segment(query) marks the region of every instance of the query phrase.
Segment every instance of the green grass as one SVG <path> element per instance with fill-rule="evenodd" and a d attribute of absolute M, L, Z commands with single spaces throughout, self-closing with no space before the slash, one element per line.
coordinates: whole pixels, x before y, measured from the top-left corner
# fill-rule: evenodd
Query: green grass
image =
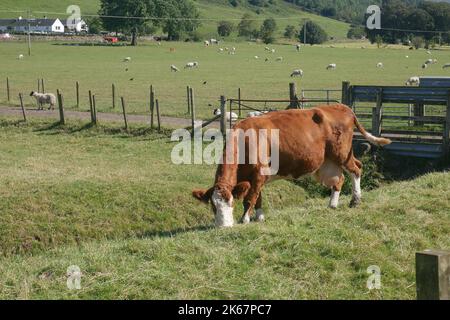
<path fill-rule="evenodd" d="M 201 18 L 213 19 L 218 21 L 204 21 L 198 30 L 198 34 L 206 38 L 217 37 L 217 22 L 221 20 L 230 20 L 236 25 L 245 13 L 250 13 L 254 15 L 254 18 L 260 20 L 256 24 L 261 25 L 263 20 L 270 17 L 279 18 L 277 36 L 282 38 L 286 25 L 293 25 L 297 26 L 305 19 L 311 20 L 320 24 L 329 34 L 337 39 L 344 39 L 350 26 L 346 23 L 342 22 L 308 13 L 301 10 L 297 7 L 284 2 L 285 1 L 279 1 L 274 5 L 267 8 L 259 8 L 261 12 L 257 15 L 256 11 L 258 8 L 247 4 L 242 5 L 236 8 L 232 7 L 227 0 L 199 0 L 194 2 L 200 13 Z M 73 4 L 80 6 L 82 14 L 97 14 L 100 1 L 96 0 L 79 0 L 75 1 L 69 0 L 32 1 L 28 0 L 4 0 L 0 6 L 0 18 L 9 18 L 21 15 L 26 16 L 28 10 L 35 11 L 34 16 L 39 17 L 47 16 L 65 18 L 66 7 Z M 3 12 L 1 11 L 23 11 L 21 12 Z M 233 39 L 237 36 L 236 32 L 232 36 Z"/>
<path fill-rule="evenodd" d="M 363 194 L 363 205 L 357 209 L 348 209 L 349 196 L 343 196 L 339 210 L 326 209 L 327 198 L 309 198 L 304 190 L 288 182 L 276 182 L 265 189 L 266 223 L 238 226 L 230 230 L 211 229 L 212 217 L 209 209 L 190 198 L 190 189 L 209 186 L 213 182 L 214 168 L 209 166 L 173 166 L 170 161 L 171 144 L 165 134 L 143 133 L 141 128 L 133 128 L 132 135 L 117 131 L 118 125 L 89 129 L 78 123 L 71 123 L 63 129 L 46 122 L 22 124 L 3 119 L 0 126 L 0 251 L 0 298 L 11 299 L 118 299 L 230 298 L 235 299 L 415 299 L 414 252 L 428 248 L 449 248 L 450 175 L 446 173 L 429 174 L 415 180 L 390 184 Z M 66 269 L 73 265 L 79 266 L 82 272 L 82 290 L 71 291 L 66 288 Z M 367 267 L 378 264 L 382 272 L 382 290 L 369 291 L 366 287 Z"/>
<path fill-rule="evenodd" d="M 126 97 L 128 112 L 143 113 L 148 110 L 148 93 L 150 84 L 154 85 L 163 115 L 186 116 L 186 86 L 190 85 L 195 88 L 197 113 L 200 118 L 206 119 L 212 117 L 212 110 L 217 107 L 220 95 L 237 98 L 237 88 L 242 88 L 242 98 L 286 99 L 288 95 L 288 83 L 293 80 L 289 76 L 293 69 L 302 68 L 305 73 L 303 79 L 294 79 L 300 89 L 340 88 L 342 80 L 348 80 L 355 84 L 401 85 L 412 75 L 448 75 L 448 71 L 440 67 L 448 61 L 448 50 L 433 51 L 433 56 L 440 62 L 425 70 L 421 69 L 422 63 L 430 57 L 424 50 L 413 51 L 401 50 L 397 47 L 380 49 L 370 48 L 364 50 L 354 46 L 331 48 L 327 46 L 304 47 L 299 54 L 292 46 L 274 45 L 276 54 L 267 53 L 262 45 L 244 42 L 222 44 L 228 47 L 236 47 L 237 55 L 219 54 L 216 47 L 205 48 L 201 43 L 164 43 L 160 46 L 149 43 L 136 47 L 79 47 L 55 45 L 45 42 L 33 43 L 33 55 L 22 60 L 16 59 L 19 54 L 25 54 L 27 50 L 25 42 L 0 43 L 0 103 L 6 100 L 5 77 L 10 77 L 12 102 L 17 104 L 19 91 L 27 94 L 32 90 L 37 90 L 37 78 L 46 78 L 46 91 L 54 92 L 59 88 L 64 94 L 66 108 L 75 106 L 75 80 L 80 82 L 82 111 L 88 109 L 88 90 L 92 90 L 97 98 L 98 110 L 102 112 L 120 112 L 120 108 L 111 109 L 111 84 L 115 82 L 119 95 Z M 199 61 L 199 69 L 172 73 L 169 68 L 172 63 L 181 68 L 189 61 Z M 336 71 L 326 71 L 325 67 L 330 63 L 337 63 L 338 67 Z M 122 63 L 123 57 L 132 56 L 132 62 L 128 64 Z M 376 69 L 376 63 L 384 62 L 384 70 Z M 273 61 L 279 56 L 285 57 L 282 63 Z M 269 107 L 284 108 L 285 104 L 273 105 Z M 34 103 L 30 97 L 26 97 L 26 104 Z M 169 48 L 175 48 L 175 52 L 171 54 Z M 255 55 L 261 56 L 259 60 L 254 59 Z M 271 62 L 263 61 L 267 56 Z M 340 98 L 338 93 L 333 97 Z"/>

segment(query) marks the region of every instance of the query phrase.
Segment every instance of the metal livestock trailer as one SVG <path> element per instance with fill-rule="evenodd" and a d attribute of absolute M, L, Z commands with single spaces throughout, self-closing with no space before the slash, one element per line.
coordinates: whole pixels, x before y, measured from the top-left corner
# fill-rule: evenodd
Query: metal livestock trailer
<path fill-rule="evenodd" d="M 348 82 L 344 82 L 342 88 L 342 102 L 350 106 L 361 120 L 371 131 L 376 136 L 382 136 L 390 138 L 394 143 L 385 147 L 388 151 L 396 155 L 417 157 L 433 159 L 448 158 L 450 151 L 450 78 L 437 78 L 425 77 L 420 87 L 402 86 L 374 86 L 352 85 Z M 356 142 L 362 138 L 356 135 Z M 425 115 L 425 105 L 428 109 Z"/>

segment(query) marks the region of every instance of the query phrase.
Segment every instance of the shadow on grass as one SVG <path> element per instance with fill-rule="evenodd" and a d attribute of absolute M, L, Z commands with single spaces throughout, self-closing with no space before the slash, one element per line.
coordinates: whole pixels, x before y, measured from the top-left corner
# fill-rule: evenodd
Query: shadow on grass
<path fill-rule="evenodd" d="M 208 231 L 213 230 L 215 229 L 214 225 L 202 225 L 204 226 L 199 226 L 187 228 L 178 228 L 173 230 L 163 231 L 152 231 L 146 232 L 142 234 L 141 238 L 170 238 L 174 237 L 178 235 L 194 232 L 204 232 Z"/>

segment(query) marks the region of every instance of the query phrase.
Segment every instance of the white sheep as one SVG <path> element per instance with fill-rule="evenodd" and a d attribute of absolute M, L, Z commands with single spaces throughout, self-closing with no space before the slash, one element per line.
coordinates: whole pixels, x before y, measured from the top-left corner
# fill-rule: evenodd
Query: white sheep
<path fill-rule="evenodd" d="M 218 50 L 220 53 L 224 52 L 224 49 L 223 48 L 219 48 Z"/>
<path fill-rule="evenodd" d="M 30 96 L 34 97 L 36 100 L 38 104 L 38 110 L 43 110 L 43 106 L 46 104 L 49 104 L 49 110 L 51 109 L 53 110 L 56 104 L 56 97 L 54 94 L 48 93 L 43 93 L 43 94 L 32 91 L 30 94 Z"/>
<path fill-rule="evenodd" d="M 24 59 L 24 55 L 22 54 L 20 54 L 17 59 L 20 60 Z"/>
<path fill-rule="evenodd" d="M 449 68 L 450 68 L 450 63 L 446 63 L 442 68 L 444 69 Z"/>
<path fill-rule="evenodd" d="M 269 47 L 265 47 L 266 52 L 267 51 L 270 51 L 270 48 Z"/>
<path fill-rule="evenodd" d="M 422 69 L 427 69 L 428 68 L 428 64 L 426 63 L 425 62 L 422 66 Z"/>
<path fill-rule="evenodd" d="M 262 111 L 264 112 L 256 111 L 251 111 L 253 112 L 248 112 L 247 117 L 248 118 L 252 118 L 261 116 L 268 113 L 268 111 Z"/>
<path fill-rule="evenodd" d="M 259 56 L 254 56 L 255 59 L 259 59 Z"/>
<path fill-rule="evenodd" d="M 381 62 L 380 61 L 377 65 L 377 68 L 383 68 L 384 66 L 385 65 Z"/>
<path fill-rule="evenodd" d="M 171 65 L 170 68 L 172 72 L 179 72 L 180 71 L 175 65 Z"/>
<path fill-rule="evenodd" d="M 185 69 L 199 68 L 197 67 L 199 66 L 198 62 L 190 62 L 186 64 Z"/>
<path fill-rule="evenodd" d="M 300 44 L 296 44 L 296 50 L 299 52 L 301 49 L 301 45 Z"/>
<path fill-rule="evenodd" d="M 427 54 L 431 55 L 432 54 L 430 50 L 429 51 L 428 49 Z"/>
<path fill-rule="evenodd" d="M 207 48 L 208 47 L 210 46 L 210 41 L 206 40 L 205 39 L 204 44 Z"/>
<path fill-rule="evenodd" d="M 416 85 L 419 86 L 420 84 L 420 78 L 417 76 L 412 76 L 414 77 L 410 77 L 406 82 L 405 85 L 408 86 Z"/>
<path fill-rule="evenodd" d="M 225 117 L 226 121 L 228 122 L 230 121 L 230 117 L 233 122 L 236 122 L 239 118 L 237 114 L 233 112 L 226 112 Z M 221 115 L 221 110 L 219 109 L 215 109 L 214 111 L 214 115 L 217 116 Z"/>
<path fill-rule="evenodd" d="M 128 57 L 124 58 L 123 62 L 130 62 L 131 61 L 131 57 Z"/>
<path fill-rule="evenodd" d="M 276 61 L 281 62 L 283 61 L 283 57 L 278 57 L 277 56 Z"/>
<path fill-rule="evenodd" d="M 328 70 L 333 70 L 337 68 L 337 65 L 334 63 L 330 64 L 325 68 Z"/>
<path fill-rule="evenodd" d="M 293 71 L 291 75 L 291 77 L 296 77 L 298 76 L 303 77 L 304 73 L 303 70 L 299 69 L 297 69 Z"/>
<path fill-rule="evenodd" d="M 275 53 L 277 51 L 275 49 L 271 49 L 271 53 Z"/>

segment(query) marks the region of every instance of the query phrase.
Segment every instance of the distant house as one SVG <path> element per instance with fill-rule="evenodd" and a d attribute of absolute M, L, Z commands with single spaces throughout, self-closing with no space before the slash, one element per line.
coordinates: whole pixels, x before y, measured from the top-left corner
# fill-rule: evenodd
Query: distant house
<path fill-rule="evenodd" d="M 75 32 L 77 33 L 88 32 L 89 30 L 87 23 L 83 20 L 79 20 L 78 23 L 76 19 L 72 19 L 74 20 L 62 20 L 62 22 L 66 28 L 66 31 L 69 32 Z"/>
<path fill-rule="evenodd" d="M 65 29 L 64 24 L 58 19 L 23 19 L 20 17 L 16 19 L 0 19 L 0 32 L 20 33 L 24 33 L 28 32 L 28 30 L 32 33 L 64 33 Z"/>

